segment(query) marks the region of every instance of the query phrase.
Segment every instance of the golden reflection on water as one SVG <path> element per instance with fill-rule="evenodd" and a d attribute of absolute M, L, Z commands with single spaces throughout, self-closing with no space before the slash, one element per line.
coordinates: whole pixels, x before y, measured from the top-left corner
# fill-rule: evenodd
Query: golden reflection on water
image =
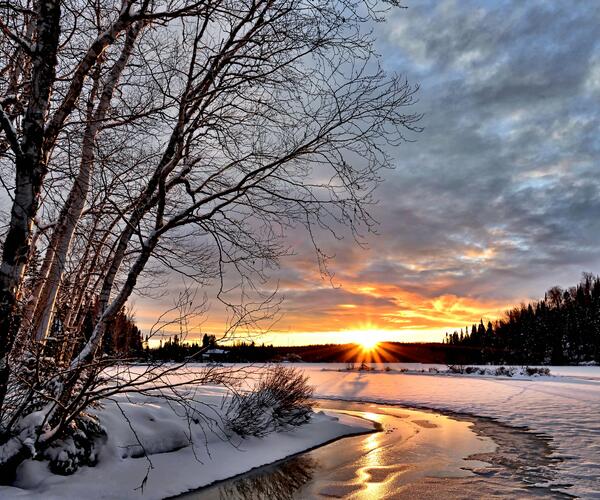
<path fill-rule="evenodd" d="M 360 446 L 360 459 L 354 462 L 354 478 L 346 482 L 344 497 L 361 500 L 396 498 L 406 485 L 429 476 L 443 477 L 466 477 L 473 474 L 463 467 L 474 462 L 464 459 L 476 450 L 479 452 L 490 451 L 496 446 L 489 440 L 483 440 L 470 430 L 472 423 L 457 421 L 447 416 L 403 408 L 400 409 L 370 405 L 376 410 L 358 412 L 350 410 L 336 410 L 342 413 L 358 416 L 376 422 L 382 426 L 384 432 L 378 432 L 364 437 Z"/>
<path fill-rule="evenodd" d="M 393 477 L 396 472 L 393 466 L 386 465 L 384 457 L 387 446 L 384 431 L 369 435 L 363 442 L 363 456 L 357 471 L 358 478 L 357 479 L 361 489 L 356 492 L 356 498 L 363 499 L 380 499 L 388 497 L 389 493 L 388 483 Z M 379 414 L 367 412 L 363 415 L 370 420 L 381 423 L 383 417 Z"/>

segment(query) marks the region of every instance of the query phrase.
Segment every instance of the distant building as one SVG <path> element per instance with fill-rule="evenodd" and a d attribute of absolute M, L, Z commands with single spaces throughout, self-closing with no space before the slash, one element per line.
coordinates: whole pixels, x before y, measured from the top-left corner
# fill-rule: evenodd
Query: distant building
<path fill-rule="evenodd" d="M 202 354 L 202 361 L 225 361 L 228 355 L 228 351 L 224 349 L 214 348 L 208 350 Z"/>

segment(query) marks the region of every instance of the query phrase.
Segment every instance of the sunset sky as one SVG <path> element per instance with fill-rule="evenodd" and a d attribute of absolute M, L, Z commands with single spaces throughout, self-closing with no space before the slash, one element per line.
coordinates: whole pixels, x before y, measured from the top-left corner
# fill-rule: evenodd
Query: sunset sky
<path fill-rule="evenodd" d="M 376 193 L 379 203 L 371 212 L 379 222 L 376 235 L 368 235 L 365 250 L 348 239 L 324 242 L 327 252 L 336 256 L 329 266 L 334 274 L 333 284 L 320 277 L 314 253 L 304 231 L 291 231 L 287 241 L 296 254 L 283 260 L 265 290 L 277 284 L 283 301 L 280 318 L 268 336 L 256 340 L 284 344 L 347 342 L 366 336 L 402 341 L 441 340 L 443 333 L 476 321 L 496 318 L 506 307 L 541 296 L 550 285 L 574 285 L 582 271 L 600 272 L 600 177 L 597 170 L 600 151 L 600 43 L 596 32 L 600 22 L 600 10 L 575 2 L 511 1 L 404 1 L 408 9 L 393 11 L 386 22 L 373 27 L 385 70 L 405 74 L 410 82 L 421 85 L 414 110 L 424 113 L 423 131 L 395 151 L 397 169 L 385 173 L 385 180 Z M 135 298 L 134 307 L 137 322 L 146 329 L 169 303 L 169 293 L 159 299 Z M 213 301 L 201 331 L 220 334 L 225 322 L 223 310 Z M 172 279 L 170 293 L 179 287 L 177 279 Z"/>

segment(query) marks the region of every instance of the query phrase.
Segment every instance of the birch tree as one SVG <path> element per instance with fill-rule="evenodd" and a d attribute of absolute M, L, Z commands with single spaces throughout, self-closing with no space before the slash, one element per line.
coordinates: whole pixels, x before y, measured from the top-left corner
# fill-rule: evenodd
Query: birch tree
<path fill-rule="evenodd" d="M 401 143 L 406 130 L 418 130 L 418 115 L 406 111 L 416 90 L 399 75 L 388 75 L 380 68 L 368 27 L 396 3 L 359 0 L 46 0 L 0 1 L 0 150 L 3 172 L 12 172 L 13 180 L 2 179 L 12 201 L 11 221 L 4 237 L 0 282 L 0 465 L 46 447 L 78 419 L 87 406 L 116 389 L 102 389 L 102 372 L 111 361 L 100 356 L 107 329 L 151 267 L 159 266 L 189 276 L 203 286 L 212 279 L 222 280 L 226 269 L 234 269 L 243 280 L 252 280 L 286 253 L 285 229 L 303 226 L 322 257 L 316 233 L 348 226 L 355 234 L 372 223 L 368 210 L 381 168 L 393 166 L 388 153 Z M 45 361 L 34 377 L 21 375 L 30 358 L 48 360 L 48 333 L 60 309 L 66 331 L 51 363 Z M 233 324 L 250 321 L 262 307 L 241 304 Z M 82 335 L 82 317 L 93 317 L 90 335 Z M 42 254 L 40 266 L 32 264 L 36 254 Z M 131 390 L 131 382 L 118 387 L 121 391 Z M 144 382 L 161 378 L 155 371 Z M 25 425 L 33 412 L 40 417 Z"/>

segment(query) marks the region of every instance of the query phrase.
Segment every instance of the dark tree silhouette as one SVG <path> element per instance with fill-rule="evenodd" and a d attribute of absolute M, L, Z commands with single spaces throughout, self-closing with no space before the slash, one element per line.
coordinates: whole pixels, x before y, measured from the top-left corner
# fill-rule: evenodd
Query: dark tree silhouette
<path fill-rule="evenodd" d="M 472 347 L 472 362 L 485 362 L 527 364 L 556 364 L 591 362 L 600 362 L 600 277 L 589 273 L 584 273 L 579 284 L 566 290 L 556 287 L 549 289 L 542 300 L 519 306 L 507 311 L 504 317 L 493 323 L 489 322 L 486 329 L 481 321 L 479 326 L 473 324 L 470 334 L 457 333 L 446 334 L 445 343 L 450 345 Z"/>

